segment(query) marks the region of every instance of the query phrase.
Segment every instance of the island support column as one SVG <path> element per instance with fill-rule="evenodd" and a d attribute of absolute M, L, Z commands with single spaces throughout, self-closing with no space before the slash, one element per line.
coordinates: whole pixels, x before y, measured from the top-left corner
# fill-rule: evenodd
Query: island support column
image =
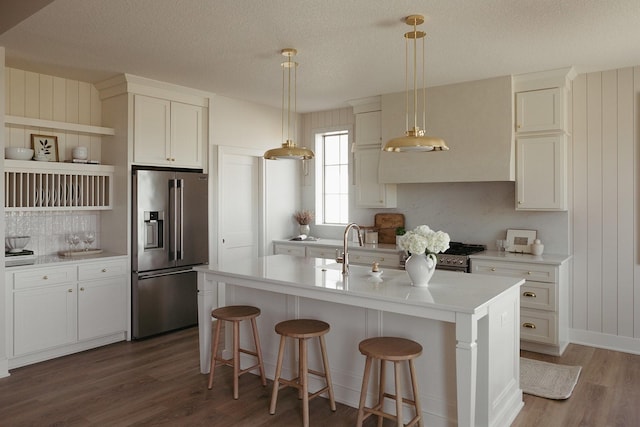
<path fill-rule="evenodd" d="M 197 298 L 198 309 L 199 339 L 200 371 L 204 374 L 208 374 L 210 370 L 212 328 L 211 311 L 220 306 L 224 305 L 225 297 L 225 288 L 224 283 L 219 283 L 212 280 L 203 272 L 198 272 L 197 279 L 197 287 L 198 291 Z"/>
<path fill-rule="evenodd" d="M 456 315 L 456 366 L 457 388 L 457 408 L 458 426 L 473 427 L 475 422 L 477 371 L 477 351 L 478 319 L 475 315 L 457 312 Z"/>

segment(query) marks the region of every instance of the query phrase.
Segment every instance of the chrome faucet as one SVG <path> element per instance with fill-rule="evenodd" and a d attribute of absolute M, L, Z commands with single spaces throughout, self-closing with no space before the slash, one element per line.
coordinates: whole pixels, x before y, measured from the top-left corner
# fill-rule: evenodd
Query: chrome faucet
<path fill-rule="evenodd" d="M 345 227 L 343 239 L 343 251 L 341 256 L 336 256 L 336 263 L 343 263 L 342 270 L 342 275 L 349 275 L 349 267 L 348 244 L 348 235 L 351 228 L 357 229 L 359 246 L 363 246 L 360 226 L 355 223 L 350 223 Z"/>

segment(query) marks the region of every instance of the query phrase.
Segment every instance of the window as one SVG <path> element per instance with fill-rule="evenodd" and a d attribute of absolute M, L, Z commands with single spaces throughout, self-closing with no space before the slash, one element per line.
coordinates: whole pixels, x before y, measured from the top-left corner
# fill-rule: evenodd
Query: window
<path fill-rule="evenodd" d="M 349 166 L 349 132 L 345 130 L 334 131 L 316 134 L 316 218 L 318 224 L 338 225 L 347 224 L 349 215 L 348 209 L 349 205 L 349 176 L 348 172 Z"/>

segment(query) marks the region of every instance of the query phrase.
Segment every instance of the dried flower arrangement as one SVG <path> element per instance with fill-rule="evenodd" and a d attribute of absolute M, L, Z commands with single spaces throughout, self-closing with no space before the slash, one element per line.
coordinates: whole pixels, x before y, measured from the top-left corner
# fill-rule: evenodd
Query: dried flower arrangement
<path fill-rule="evenodd" d="M 313 220 L 314 215 L 312 211 L 308 210 L 300 210 L 302 211 L 297 211 L 294 213 L 294 217 L 296 221 L 297 221 L 299 225 L 306 225 L 310 224 Z"/>

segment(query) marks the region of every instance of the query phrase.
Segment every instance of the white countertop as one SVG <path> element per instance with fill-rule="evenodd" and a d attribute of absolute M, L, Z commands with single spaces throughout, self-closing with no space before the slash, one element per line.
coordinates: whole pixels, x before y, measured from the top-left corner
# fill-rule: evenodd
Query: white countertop
<path fill-rule="evenodd" d="M 368 274 L 370 267 L 351 265 L 349 275 L 344 278 L 341 272 L 341 265 L 332 260 L 284 255 L 274 255 L 243 260 L 226 267 L 217 269 L 210 266 L 197 266 L 194 270 L 215 275 L 216 280 L 239 284 L 248 281 L 265 283 L 265 291 L 271 286 L 278 286 L 280 292 L 286 287 L 291 295 L 302 295 L 324 293 L 330 299 L 339 301 L 340 295 L 392 303 L 399 303 L 414 307 L 419 306 L 452 312 L 475 313 L 482 311 L 496 298 L 502 293 L 525 282 L 523 279 L 482 275 L 476 275 L 437 270 L 432 278 L 428 288 L 420 288 L 412 286 L 405 270 L 385 269 L 380 279 L 375 279 Z"/>
<path fill-rule="evenodd" d="M 343 240 L 317 238 L 317 240 L 299 240 L 277 239 L 273 240 L 274 243 L 301 245 L 312 247 L 338 247 L 342 248 L 343 244 Z M 403 251 L 394 244 L 364 244 L 363 246 L 359 246 L 357 242 L 353 242 L 349 238 L 348 247 L 352 250 L 368 250 L 391 253 L 397 253 Z"/>
<path fill-rule="evenodd" d="M 536 256 L 531 254 L 519 253 L 514 253 L 502 251 L 485 251 L 479 253 L 473 254 L 469 256 L 471 260 L 475 259 L 482 260 L 505 261 L 513 261 L 544 264 L 555 265 L 561 265 L 566 262 L 571 258 L 571 255 L 555 254 L 548 254 L 544 253 L 540 256 Z"/>
<path fill-rule="evenodd" d="M 13 271 L 45 266 L 50 265 L 58 265 L 71 262 L 77 263 L 90 262 L 106 258 L 121 257 L 126 257 L 126 254 L 117 253 L 105 251 L 101 253 L 83 256 L 65 257 L 57 255 L 41 255 L 35 257 L 34 263 L 14 266 L 7 266 L 5 267 L 7 271 Z M 12 257 L 5 257 L 5 261 L 10 260 Z"/>

